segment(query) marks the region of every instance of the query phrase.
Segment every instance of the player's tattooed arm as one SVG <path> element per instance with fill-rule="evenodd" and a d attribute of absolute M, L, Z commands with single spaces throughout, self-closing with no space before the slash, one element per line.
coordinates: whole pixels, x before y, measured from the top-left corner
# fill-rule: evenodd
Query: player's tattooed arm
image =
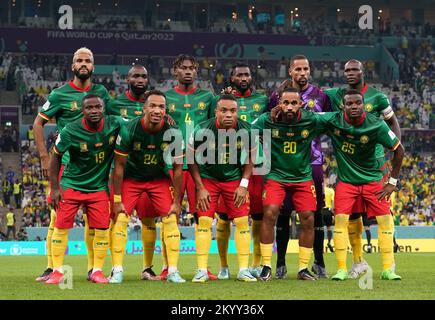
<path fill-rule="evenodd" d="M 128 156 L 122 155 L 115 153 L 114 162 L 115 160 L 115 165 L 113 177 L 114 199 L 114 207 L 113 207 L 115 218 L 115 222 L 119 213 L 126 212 L 125 208 L 123 204 L 119 199 L 115 199 L 115 196 L 121 196 L 122 192 L 122 186 L 124 174 L 124 169 L 128 159 Z"/>
<path fill-rule="evenodd" d="M 53 206 L 56 211 L 59 207 L 59 203 L 62 199 L 62 195 L 60 191 L 59 180 L 58 178 L 60 170 L 61 165 L 62 155 L 61 154 L 53 153 L 50 159 L 49 169 L 50 173 L 49 174 L 51 186 L 51 194 Z"/>
<path fill-rule="evenodd" d="M 203 184 L 200 176 L 199 169 L 198 165 L 196 163 L 192 164 L 188 164 L 188 168 L 193 180 L 195 184 L 196 194 L 197 207 L 203 211 L 207 211 L 209 208 L 211 200 L 210 194 L 209 193 L 205 188 Z"/>
<path fill-rule="evenodd" d="M 41 167 L 44 178 L 49 179 L 49 166 L 50 158 L 46 147 L 44 135 L 44 126 L 48 121 L 39 115 L 38 114 L 36 118 L 35 118 L 33 126 L 34 130 L 35 142 L 40 156 L 41 162 Z"/>
<path fill-rule="evenodd" d="M 402 144 L 399 144 L 397 148 L 394 151 L 393 159 L 391 160 L 392 166 L 391 174 L 391 178 L 397 179 L 399 178 L 399 174 L 404 156 L 404 148 Z M 375 194 L 378 195 L 378 200 L 384 199 L 389 200 L 392 193 L 396 190 L 396 186 L 389 183 L 387 183 L 383 188 L 383 189 L 376 192 Z"/>

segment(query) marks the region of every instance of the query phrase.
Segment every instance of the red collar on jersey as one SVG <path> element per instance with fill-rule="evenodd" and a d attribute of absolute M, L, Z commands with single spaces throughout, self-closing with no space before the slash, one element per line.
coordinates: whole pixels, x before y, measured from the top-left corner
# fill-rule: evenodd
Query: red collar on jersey
<path fill-rule="evenodd" d="M 366 117 L 366 113 L 364 111 L 363 113 L 359 119 L 358 119 L 356 123 L 353 123 L 351 119 L 350 120 L 345 111 L 344 114 L 344 118 L 346 122 L 354 126 L 358 126 L 362 124 L 362 123 Z"/>
<path fill-rule="evenodd" d="M 215 124 L 217 129 L 223 129 L 225 128 L 220 128 L 219 125 L 217 118 L 216 119 Z M 237 120 L 236 120 L 232 128 L 235 129 L 237 128 Z"/>
<path fill-rule="evenodd" d="M 142 116 L 141 121 L 140 119 L 142 127 L 144 131 L 152 135 L 158 133 L 162 128 L 164 124 L 164 117 L 162 120 L 160 124 L 159 130 L 155 132 L 150 131 L 150 130 L 146 125 L 144 119 L 145 121 L 145 116 L 146 115 Z"/>
<path fill-rule="evenodd" d="M 367 90 L 369 86 L 367 83 L 364 83 L 364 87 L 363 88 L 360 92 L 363 96 L 364 94 Z"/>
<path fill-rule="evenodd" d="M 246 91 L 245 92 L 243 95 L 241 92 L 237 91 L 235 91 L 234 96 L 237 97 L 248 97 L 252 95 L 252 93 L 250 89 L 249 89 Z"/>
<path fill-rule="evenodd" d="M 103 130 L 104 126 L 104 116 L 101 121 L 100 125 L 98 129 L 94 129 L 87 124 L 84 118 L 82 118 L 82 123 L 84 128 L 89 131 L 92 132 L 98 132 L 102 130 Z"/>
<path fill-rule="evenodd" d="M 197 89 L 197 87 L 195 87 L 189 91 L 186 92 L 181 90 L 176 86 L 175 88 L 174 86 L 174 89 L 177 93 L 185 95 L 188 95 L 194 93 Z"/>
<path fill-rule="evenodd" d="M 145 102 L 145 100 L 146 99 L 142 98 L 137 99 L 133 97 L 129 90 L 127 90 L 126 89 L 125 94 L 129 100 L 133 101 L 134 102 Z"/>
<path fill-rule="evenodd" d="M 74 86 L 73 80 L 70 80 L 68 83 L 72 88 L 80 92 L 86 92 L 90 90 L 92 86 L 92 83 L 91 83 L 84 89 L 82 89 L 78 87 L 75 84 Z"/>

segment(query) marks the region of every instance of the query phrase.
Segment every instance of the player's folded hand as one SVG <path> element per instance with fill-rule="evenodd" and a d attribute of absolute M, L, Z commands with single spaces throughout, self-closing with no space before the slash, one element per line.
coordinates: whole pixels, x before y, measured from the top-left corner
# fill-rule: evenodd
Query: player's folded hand
<path fill-rule="evenodd" d="M 199 188 L 196 192 L 197 202 L 197 207 L 202 211 L 206 211 L 208 210 L 210 206 L 211 198 L 209 192 L 204 188 L 200 189 Z"/>
<path fill-rule="evenodd" d="M 386 184 L 383 188 L 382 190 L 379 190 L 375 192 L 375 195 L 379 196 L 377 197 L 378 201 L 380 201 L 383 199 L 389 201 L 390 198 L 392 193 L 393 192 L 397 189 L 396 188 L 395 186 L 390 184 Z"/>
<path fill-rule="evenodd" d="M 59 204 L 63 199 L 62 193 L 61 193 L 59 189 L 52 188 L 51 193 L 52 200 L 53 206 L 55 210 L 58 210 L 59 206 Z"/>
<path fill-rule="evenodd" d="M 221 94 L 234 94 L 235 92 L 235 90 L 230 86 L 227 87 L 221 90 Z"/>
<path fill-rule="evenodd" d="M 181 205 L 178 203 L 173 203 L 171 206 L 170 211 L 169 209 L 168 217 L 170 214 L 174 214 L 178 216 L 181 212 Z"/>
<path fill-rule="evenodd" d="M 272 109 L 270 113 L 270 116 L 272 121 L 275 122 L 277 121 L 281 113 L 281 108 L 280 106 L 276 106 L 273 108 Z"/>
<path fill-rule="evenodd" d="M 233 198 L 235 207 L 238 208 L 243 205 L 246 201 L 247 192 L 247 188 L 239 186 L 235 191 L 234 193 L 234 197 Z"/>
<path fill-rule="evenodd" d="M 116 202 L 118 203 L 114 203 L 113 209 L 114 217 L 114 221 L 116 221 L 119 214 L 122 213 L 126 213 L 126 210 L 122 202 Z"/>

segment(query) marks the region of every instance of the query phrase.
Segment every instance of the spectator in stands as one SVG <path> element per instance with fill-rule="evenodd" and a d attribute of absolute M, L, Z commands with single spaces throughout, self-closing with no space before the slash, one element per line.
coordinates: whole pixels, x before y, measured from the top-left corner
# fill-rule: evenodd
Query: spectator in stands
<path fill-rule="evenodd" d="M 5 177 L 3 180 L 2 184 L 2 188 L 4 203 L 5 206 L 9 206 L 10 204 L 10 198 L 12 194 L 12 185 L 9 180 Z"/>
<path fill-rule="evenodd" d="M 14 241 L 16 238 L 15 221 L 15 217 L 14 210 L 11 206 L 9 209 L 9 210 L 6 215 L 7 226 L 7 230 L 6 237 L 8 241 L 10 233 L 12 233 Z"/>
<path fill-rule="evenodd" d="M 21 207 L 22 188 L 22 184 L 21 183 L 17 178 L 15 182 L 13 185 L 13 193 L 16 205 L 16 206 L 19 210 Z"/>
<path fill-rule="evenodd" d="M 17 236 L 17 240 L 20 241 L 28 241 L 28 235 L 25 229 L 23 228 L 21 228 L 18 233 Z"/>
<path fill-rule="evenodd" d="M 34 141 L 34 132 L 33 127 L 34 126 L 30 125 L 28 130 L 27 131 L 27 139 L 30 141 Z"/>
<path fill-rule="evenodd" d="M 8 181 L 12 184 L 14 183 L 15 172 L 13 170 L 11 166 L 10 167 L 9 165 L 8 170 L 6 173 L 6 177 Z"/>

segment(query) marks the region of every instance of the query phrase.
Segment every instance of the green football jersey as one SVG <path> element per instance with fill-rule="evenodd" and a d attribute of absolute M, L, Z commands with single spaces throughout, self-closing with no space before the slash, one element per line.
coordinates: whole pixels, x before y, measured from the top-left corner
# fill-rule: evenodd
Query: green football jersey
<path fill-rule="evenodd" d="M 166 111 L 174 120 L 177 124 L 183 135 L 185 143 L 190 136 L 196 125 L 209 119 L 214 116 L 213 113 L 215 103 L 217 98 L 209 91 L 197 88 L 195 88 L 189 92 L 182 92 L 176 87 L 165 92 L 166 98 Z M 184 163 L 183 169 L 187 169 L 187 164 Z"/>
<path fill-rule="evenodd" d="M 161 178 L 167 176 L 167 171 L 165 170 L 166 162 L 170 163 L 177 157 L 183 157 L 183 141 L 180 130 L 175 126 L 171 126 L 165 121 L 160 132 L 153 134 L 147 132 L 144 126 L 144 117 L 137 117 L 122 127 L 116 143 L 115 153 L 124 156 L 128 156 L 127 163 L 125 168 L 124 177 L 144 181 L 149 181 Z M 181 143 L 175 145 L 178 149 L 173 151 L 172 155 L 165 152 L 176 136 Z M 171 135 L 170 140 L 165 140 L 165 133 Z M 170 133 L 166 131 L 173 129 Z"/>
<path fill-rule="evenodd" d="M 338 177 L 341 181 L 353 184 L 359 185 L 381 180 L 383 176 L 377 161 L 376 150 L 377 145 L 379 144 L 391 150 L 395 150 L 399 146 L 400 142 L 394 133 L 390 129 L 384 120 L 373 114 L 367 113 L 360 124 L 355 126 L 348 123 L 343 112 L 334 112 L 330 115 L 324 114 L 323 117 L 327 123 L 327 133 L 331 139 L 338 167 Z"/>
<path fill-rule="evenodd" d="M 47 102 L 42 107 L 39 113 L 39 116 L 48 121 L 52 118 L 55 118 L 59 133 L 67 124 L 83 117 L 81 109 L 81 102 L 84 96 L 91 94 L 95 94 L 101 97 L 105 103 L 107 105 L 111 99 L 107 90 L 103 85 L 91 83 L 90 86 L 83 90 L 75 86 L 71 80 L 62 86 L 53 90 L 48 97 Z M 69 156 L 68 153 L 63 156 L 62 164 L 67 164 L 69 160 Z"/>
<path fill-rule="evenodd" d="M 387 120 L 393 116 L 394 112 L 390 105 L 388 97 L 382 92 L 370 86 L 366 83 L 361 93 L 363 94 L 364 98 L 364 108 L 367 113 L 373 114 L 378 117 L 383 116 L 383 118 Z M 330 98 L 333 111 L 343 111 L 343 98 L 348 88 L 332 88 L 324 91 Z M 380 158 L 385 156 L 383 147 L 380 145 L 378 145 L 376 151 L 376 156 Z"/>
<path fill-rule="evenodd" d="M 107 104 L 106 109 L 106 114 L 111 115 L 120 116 L 126 119 L 131 119 L 142 116 L 143 113 L 144 99 L 135 99 L 128 90 L 122 94 L 115 99 L 113 99 Z"/>
<path fill-rule="evenodd" d="M 64 154 L 68 151 L 70 156 L 70 160 L 66 165 L 61 180 L 60 184 L 63 190 L 70 188 L 77 190 L 88 192 L 94 192 L 102 190 L 108 191 L 108 186 L 109 172 L 113 159 L 116 138 L 120 130 L 122 118 L 114 116 L 105 116 L 99 129 L 95 130 L 86 125 L 84 118 L 78 119 L 67 125 L 59 134 L 55 144 L 54 151 L 58 154 Z"/>
<path fill-rule="evenodd" d="M 242 120 L 238 120 L 235 128 L 231 130 L 219 129 L 217 126 L 217 118 L 212 118 L 197 125 L 189 140 L 189 149 L 195 151 L 195 158 L 199 168 L 201 177 L 209 179 L 217 180 L 226 182 L 241 179 L 242 175 L 242 169 L 249 152 L 249 148 L 251 144 L 250 124 Z M 232 133 L 237 134 L 232 142 L 229 137 Z M 234 150 L 234 145 L 237 148 Z"/>
<path fill-rule="evenodd" d="M 326 130 L 323 123 L 319 121 L 319 114 L 302 109 L 301 108 L 298 121 L 292 124 L 281 122 L 273 122 L 270 118 L 270 113 L 265 113 L 252 123 L 252 130 L 257 129 L 260 136 L 264 134 L 266 130 L 270 130 L 270 144 L 269 146 L 263 138 L 263 144 L 264 153 L 270 153 L 270 161 L 265 158 L 266 165 L 270 166 L 270 170 L 265 179 L 270 179 L 282 182 L 300 182 L 312 180 L 311 155 L 311 141 Z"/>

